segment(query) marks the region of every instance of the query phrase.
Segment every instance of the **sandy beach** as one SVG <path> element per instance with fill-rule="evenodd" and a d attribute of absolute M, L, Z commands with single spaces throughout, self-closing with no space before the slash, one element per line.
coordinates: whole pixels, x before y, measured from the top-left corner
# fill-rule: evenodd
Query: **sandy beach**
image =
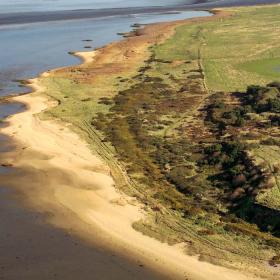
<path fill-rule="evenodd" d="M 137 268 L 134 272 L 133 279 L 170 279 L 207 280 L 211 279 L 224 280 L 243 280 L 258 279 L 235 271 L 208 263 L 199 261 L 197 256 L 188 256 L 183 251 L 183 244 L 171 246 L 143 235 L 132 228 L 132 223 L 145 218 L 144 206 L 134 199 L 120 192 L 116 187 L 108 166 L 97 154 L 93 154 L 84 140 L 74 133 L 69 125 L 56 120 L 45 120 L 40 117 L 40 113 L 58 104 L 54 101 L 48 99 L 44 94 L 45 89 L 38 78 L 30 81 L 33 93 L 16 97 L 12 100 L 23 103 L 27 106 L 27 110 L 9 118 L 9 126 L 3 129 L 3 133 L 11 137 L 16 144 L 16 150 L 8 153 L 6 161 L 17 169 L 28 171 L 29 176 L 24 177 L 24 181 L 18 185 L 15 180 L 6 183 L 14 186 L 20 193 L 26 207 L 40 213 L 48 213 L 45 222 L 55 228 L 62 229 L 86 243 L 89 247 L 98 245 L 131 261 Z M 93 53 L 77 54 L 85 59 L 83 67 L 97 62 L 99 66 L 104 63 L 103 70 L 106 74 L 106 61 L 111 60 L 118 66 L 119 52 L 125 52 L 126 48 L 133 46 L 131 56 L 123 54 L 127 61 L 122 67 L 134 67 L 133 61 L 140 61 L 145 55 L 145 49 L 157 40 L 159 32 L 166 31 L 161 40 L 169 36 L 181 22 L 176 22 L 146 28 L 142 36 L 115 43 L 100 51 Z M 98 267 L 100 262 L 97 257 L 88 264 Z M 122 275 L 116 275 L 111 279 L 124 279 Z M 42 77 L 54 74 L 52 73 L 42 73 Z M 108 270 L 115 269 L 108 264 Z M 12 279 L 8 275 L 5 279 Z M 108 275 L 103 278 L 108 280 Z M 103 266 L 107 265 L 105 260 Z M 129 45 L 125 45 L 128 40 Z M 94 279 L 103 279 L 99 277 Z"/>

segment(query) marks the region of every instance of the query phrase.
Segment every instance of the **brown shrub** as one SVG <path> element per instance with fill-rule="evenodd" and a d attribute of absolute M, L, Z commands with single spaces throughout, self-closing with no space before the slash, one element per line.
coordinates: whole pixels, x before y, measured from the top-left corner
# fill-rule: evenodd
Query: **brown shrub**
<path fill-rule="evenodd" d="M 237 187 L 240 186 L 244 185 L 246 182 L 246 176 L 244 174 L 240 174 L 236 176 L 235 175 L 232 181 L 233 186 Z"/>
<path fill-rule="evenodd" d="M 236 188 L 232 194 L 230 196 L 230 200 L 234 200 L 238 199 L 244 195 L 245 191 L 243 188 L 239 187 L 237 188 Z"/>

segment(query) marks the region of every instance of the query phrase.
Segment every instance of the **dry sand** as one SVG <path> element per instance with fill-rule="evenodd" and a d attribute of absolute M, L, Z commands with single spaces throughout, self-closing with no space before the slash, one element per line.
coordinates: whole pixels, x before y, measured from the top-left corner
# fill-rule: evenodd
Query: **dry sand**
<path fill-rule="evenodd" d="M 26 204 L 32 209 L 39 212 L 48 213 L 47 223 L 70 232 L 92 245 L 97 244 L 123 256 L 128 256 L 133 262 L 138 263 L 143 270 L 150 270 L 159 271 L 161 279 L 224 280 L 241 280 L 258 279 L 231 270 L 204 262 L 200 262 L 197 257 L 187 256 L 183 251 L 181 245 L 175 246 L 170 246 L 148 237 L 134 230 L 131 226 L 133 222 L 145 217 L 142 205 L 118 191 L 114 186 L 114 182 L 106 165 L 96 156 L 92 154 L 86 143 L 82 140 L 65 125 L 55 120 L 42 120 L 38 117 L 39 113 L 56 104 L 42 95 L 42 89 L 38 79 L 33 79 L 32 84 L 34 93 L 17 97 L 13 100 L 26 104 L 28 109 L 24 112 L 13 116 L 9 119 L 10 125 L 3 129 L 3 133 L 10 136 L 17 144 L 17 150 L 10 154 L 9 161 L 14 167 L 24 170 L 32 170 L 38 175 L 35 180 L 31 177 L 25 177 L 23 182 L 24 188 L 18 187 L 23 195 Z M 86 53 L 86 63 L 91 63 L 93 54 Z M 111 279 L 120 279 L 117 274 Z M 137 279 L 141 272 L 132 278 Z M 159 279 L 151 276 L 146 279 Z M 132 279 L 129 273 L 127 279 Z M 92 260 L 93 264 L 98 260 Z"/>

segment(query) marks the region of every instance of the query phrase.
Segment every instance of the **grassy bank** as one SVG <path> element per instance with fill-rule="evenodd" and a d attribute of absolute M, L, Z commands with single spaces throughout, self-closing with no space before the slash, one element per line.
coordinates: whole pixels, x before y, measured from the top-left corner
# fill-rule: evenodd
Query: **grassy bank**
<path fill-rule="evenodd" d="M 277 24 L 280 20 L 280 6 L 235 9 L 230 17 L 219 17 L 215 20 L 179 24 L 174 35 L 167 40 L 159 40 L 157 32 L 142 42 L 140 36 L 115 46 L 120 52 L 105 51 L 95 63 L 60 70 L 40 79 L 46 94 L 58 101 L 58 106 L 44 113 L 44 117 L 54 117 L 72 124 L 74 129 L 87 140 L 94 152 L 98 152 L 108 164 L 119 188 L 144 203 L 149 214 L 146 220 L 133 224 L 136 229 L 171 244 L 184 243 L 189 254 L 199 254 L 201 259 L 221 264 L 245 269 L 268 275 L 278 272 L 271 268 L 279 263 L 279 207 L 280 195 L 278 187 L 279 131 L 278 126 L 279 84 L 271 84 L 264 87 L 247 87 L 252 84 L 263 86 L 277 79 L 279 46 Z"/>
<path fill-rule="evenodd" d="M 191 60 L 201 58 L 204 68 L 209 89 L 215 91 L 224 91 L 244 90 L 249 84 L 259 84 L 264 85 L 271 81 L 280 77 L 279 65 L 280 53 L 279 30 L 279 7 L 271 6 L 273 7 L 252 7 L 229 9 L 234 12 L 231 17 L 226 19 L 222 19 L 208 23 L 194 24 L 191 28 L 188 26 L 183 26 L 178 28 L 175 36 L 156 49 L 157 57 L 172 60 Z"/>

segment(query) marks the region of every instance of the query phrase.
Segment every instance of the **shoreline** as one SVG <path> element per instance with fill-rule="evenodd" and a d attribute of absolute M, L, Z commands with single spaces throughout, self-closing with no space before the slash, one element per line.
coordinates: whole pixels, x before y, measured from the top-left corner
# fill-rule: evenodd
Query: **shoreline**
<path fill-rule="evenodd" d="M 140 14 L 139 13 L 145 14 L 177 12 L 210 10 L 217 8 L 226 8 L 242 6 L 249 6 L 264 5 L 279 4 L 279 0 L 272 0 L 268 1 L 262 0 L 245 1 L 233 0 L 229 0 L 222 3 L 214 1 L 215 2 L 202 3 L 186 4 L 171 6 L 161 6 L 139 7 L 117 8 L 90 9 L 72 10 L 59 10 L 43 12 L 40 11 L 36 12 L 24 12 L 0 13 L 0 25 L 6 25 L 23 24 L 41 22 L 46 22 L 67 20 L 88 19 L 95 19 L 105 17 L 109 17 Z"/>
<path fill-rule="evenodd" d="M 2 130 L 4 134 L 10 136 L 18 144 L 16 160 L 13 165 L 18 168 L 33 167 L 45 172 L 45 177 L 42 182 L 47 179 L 51 183 L 43 190 L 38 188 L 27 190 L 27 203 L 36 210 L 45 211 L 51 207 L 53 216 L 49 222 L 55 226 L 63 228 L 67 231 L 69 229 L 63 217 L 67 216 L 67 220 L 72 219 L 78 235 L 90 243 L 92 239 L 92 232 L 98 232 L 100 236 L 93 236 L 101 242 L 127 254 L 134 259 L 141 259 L 141 263 L 146 267 L 154 268 L 159 271 L 166 270 L 164 274 L 171 279 L 185 279 L 189 277 L 194 280 L 208 279 L 212 277 L 216 279 L 258 279 L 245 276 L 236 271 L 206 263 L 198 261 L 197 257 L 191 257 L 185 254 L 180 247 L 171 246 L 141 234 L 133 229 L 131 224 L 145 216 L 142 205 L 117 190 L 114 186 L 114 182 L 109 169 L 99 157 L 92 154 L 87 144 L 65 124 L 52 120 L 41 120 L 38 114 L 56 105 L 56 102 L 50 102 L 44 95 L 39 78 L 31 80 L 32 93 L 11 98 L 14 101 L 18 101 L 26 105 L 26 111 L 8 118 L 9 126 Z M 74 54 L 83 59 L 82 65 L 92 63 L 95 59 L 104 56 L 104 48 L 99 51 L 80 53 Z M 42 73 L 42 77 L 64 69 L 74 68 L 77 66 L 69 66 Z M 175 31 L 176 22 L 153 24 L 164 26 Z M 127 39 L 109 44 L 106 48 L 111 48 Z M 86 223 L 88 230 L 84 231 L 83 227 Z M 197 18 L 186 21 L 196 21 L 201 19 Z M 60 175 L 58 179 L 51 175 Z M 130 37 L 132 41 L 136 37 Z M 36 198 L 30 197 L 35 194 Z M 49 170 L 49 174 L 44 170 Z"/>

